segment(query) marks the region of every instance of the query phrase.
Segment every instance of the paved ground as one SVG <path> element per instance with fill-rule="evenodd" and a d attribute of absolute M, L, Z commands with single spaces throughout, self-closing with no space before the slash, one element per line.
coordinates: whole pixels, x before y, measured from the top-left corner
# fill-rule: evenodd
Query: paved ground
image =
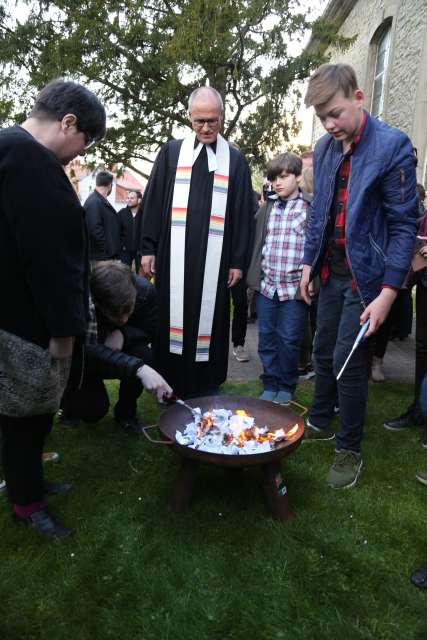
<path fill-rule="evenodd" d="M 415 363 L 414 359 L 415 349 L 414 338 L 411 336 L 404 341 L 393 341 L 389 343 L 384 360 L 384 372 L 387 380 L 390 380 L 410 383 L 414 381 L 414 375 Z M 249 324 L 247 334 L 245 347 L 251 358 L 250 362 L 244 363 L 237 362 L 232 353 L 232 346 L 230 343 L 228 377 L 229 380 L 253 380 L 258 378 L 262 370 L 257 352 L 258 338 L 258 328 L 257 324 Z"/>

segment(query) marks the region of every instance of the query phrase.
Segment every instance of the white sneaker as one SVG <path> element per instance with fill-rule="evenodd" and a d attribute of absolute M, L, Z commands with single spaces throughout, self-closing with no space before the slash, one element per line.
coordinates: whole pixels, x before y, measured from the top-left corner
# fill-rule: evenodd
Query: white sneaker
<path fill-rule="evenodd" d="M 4 492 L 6 489 L 6 482 L 0 478 L 0 493 Z"/>
<path fill-rule="evenodd" d="M 233 354 L 238 362 L 248 362 L 250 359 L 249 355 L 248 355 L 243 346 L 239 345 L 239 346 L 233 348 Z"/>

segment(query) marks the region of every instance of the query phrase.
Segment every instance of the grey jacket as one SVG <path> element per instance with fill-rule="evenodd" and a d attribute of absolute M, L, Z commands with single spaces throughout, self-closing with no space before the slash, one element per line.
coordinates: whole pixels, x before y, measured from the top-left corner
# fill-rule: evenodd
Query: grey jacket
<path fill-rule="evenodd" d="M 255 216 L 255 227 L 253 248 L 252 255 L 249 266 L 246 279 L 248 287 L 259 292 L 262 278 L 262 250 L 265 244 L 270 214 L 277 197 L 272 195 L 257 212 Z M 311 201 L 311 195 L 302 191 L 303 200 L 309 205 Z M 299 287 L 296 294 L 296 299 L 301 299 Z M 307 217 L 309 212 L 309 206 L 307 206 Z"/>

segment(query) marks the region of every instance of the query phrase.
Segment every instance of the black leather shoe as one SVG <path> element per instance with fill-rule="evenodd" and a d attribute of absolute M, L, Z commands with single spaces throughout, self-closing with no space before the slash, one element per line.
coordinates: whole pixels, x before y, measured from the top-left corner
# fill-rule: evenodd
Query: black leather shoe
<path fill-rule="evenodd" d="M 142 427 L 138 420 L 137 416 L 129 418 L 120 418 L 116 417 L 115 422 L 120 426 L 123 431 L 129 435 L 141 435 L 142 431 Z"/>
<path fill-rule="evenodd" d="M 389 420 L 384 423 L 384 426 L 386 429 L 394 431 L 403 430 L 409 427 L 415 426 L 419 426 L 424 424 L 424 420 L 422 416 L 417 414 L 411 406 L 407 411 L 400 416 L 396 418 Z"/>
<path fill-rule="evenodd" d="M 58 423 L 65 427 L 72 428 L 76 428 L 80 426 L 81 422 L 81 420 L 77 418 L 73 418 L 66 415 L 62 409 L 60 409 L 57 415 L 58 415 Z"/>
<path fill-rule="evenodd" d="M 48 482 L 44 482 L 45 495 L 56 495 L 65 493 L 71 490 L 73 486 L 71 483 L 62 483 Z"/>
<path fill-rule="evenodd" d="M 412 583 L 416 586 L 420 588 L 427 589 L 427 565 L 424 565 L 413 572 L 410 578 Z"/>
<path fill-rule="evenodd" d="M 55 521 L 47 509 L 43 509 L 33 513 L 29 516 L 24 518 L 14 514 L 14 520 L 25 525 L 51 540 L 59 540 L 67 537 L 74 533 L 72 529 L 62 527 L 58 524 Z"/>

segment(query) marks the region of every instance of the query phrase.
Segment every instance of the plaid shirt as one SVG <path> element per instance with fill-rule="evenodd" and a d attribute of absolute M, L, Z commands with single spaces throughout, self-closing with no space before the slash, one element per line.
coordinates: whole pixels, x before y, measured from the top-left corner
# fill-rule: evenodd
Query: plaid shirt
<path fill-rule="evenodd" d="M 95 306 L 93 302 L 92 298 L 89 294 L 89 319 L 87 327 L 85 343 L 88 344 L 97 344 L 98 340 L 97 322 Z"/>
<path fill-rule="evenodd" d="M 337 183 L 334 200 L 331 209 L 331 221 L 333 225 L 329 242 L 329 247 L 325 254 L 324 260 L 320 274 L 322 283 L 326 282 L 329 277 L 331 270 L 330 264 L 333 252 L 335 260 L 339 256 L 343 261 L 343 270 L 349 273 L 353 290 L 356 290 L 356 283 L 352 275 L 345 252 L 346 243 L 345 228 L 348 200 L 348 186 L 350 175 L 350 158 L 362 136 L 366 121 L 366 114 L 362 111 L 362 120 L 360 128 L 352 143 L 348 152 L 344 154 L 342 160 L 337 176 Z"/>
<path fill-rule="evenodd" d="M 301 192 L 296 198 L 288 201 L 277 200 L 271 209 L 264 246 L 262 250 L 262 276 L 260 292 L 268 298 L 273 299 L 276 292 L 280 301 L 294 299 L 298 288 L 302 270 L 302 263 L 305 239 L 305 232 L 308 203 L 302 197 Z"/>

